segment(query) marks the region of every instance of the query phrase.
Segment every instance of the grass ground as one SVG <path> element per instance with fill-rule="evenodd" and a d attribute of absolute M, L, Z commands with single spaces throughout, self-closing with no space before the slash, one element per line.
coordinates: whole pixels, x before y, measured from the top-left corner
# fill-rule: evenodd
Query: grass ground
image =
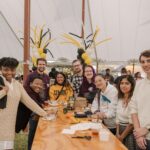
<path fill-rule="evenodd" d="M 21 132 L 17 134 L 16 133 L 15 142 L 14 150 L 27 150 L 27 142 L 28 134 L 26 133 Z"/>

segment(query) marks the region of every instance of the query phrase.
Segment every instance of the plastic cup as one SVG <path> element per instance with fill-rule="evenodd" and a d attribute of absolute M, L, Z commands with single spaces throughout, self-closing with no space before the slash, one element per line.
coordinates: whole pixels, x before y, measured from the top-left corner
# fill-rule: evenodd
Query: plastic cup
<path fill-rule="evenodd" d="M 109 139 L 109 133 L 110 135 L 109 131 L 108 131 L 105 129 L 101 129 L 99 133 L 99 137 L 100 141 L 108 141 Z"/>
<path fill-rule="evenodd" d="M 48 111 L 48 115 L 46 117 L 47 120 L 55 120 L 57 116 L 57 114 L 58 108 L 54 107 L 50 107 L 45 111 Z"/>

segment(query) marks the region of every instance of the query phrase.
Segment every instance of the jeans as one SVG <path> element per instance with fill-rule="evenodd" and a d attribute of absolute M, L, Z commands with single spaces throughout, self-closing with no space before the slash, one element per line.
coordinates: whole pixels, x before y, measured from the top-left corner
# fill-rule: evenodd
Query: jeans
<path fill-rule="evenodd" d="M 113 128 L 109 129 L 112 133 L 114 135 L 116 135 L 116 128 Z"/>
<path fill-rule="evenodd" d="M 147 150 L 150 150 L 150 140 L 146 140 L 147 142 Z"/>
<path fill-rule="evenodd" d="M 147 144 L 146 146 L 146 150 L 150 150 L 150 140 L 146 140 Z M 142 150 L 138 147 L 137 145 L 137 150 Z"/>
<path fill-rule="evenodd" d="M 33 120 L 35 119 L 30 118 L 29 123 L 29 128 L 28 141 L 28 150 L 31 150 L 32 144 L 36 130 L 37 124 L 38 124 L 38 120 Z"/>

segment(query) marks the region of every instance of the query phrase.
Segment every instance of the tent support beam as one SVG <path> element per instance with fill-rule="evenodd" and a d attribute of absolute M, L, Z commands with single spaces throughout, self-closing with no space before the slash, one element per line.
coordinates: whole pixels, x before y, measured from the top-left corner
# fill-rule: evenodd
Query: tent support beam
<path fill-rule="evenodd" d="M 94 47 L 94 51 L 96 60 L 96 74 L 97 72 L 98 74 L 99 64 L 98 58 L 97 51 L 95 44 L 95 40 L 93 43 Z M 90 24 L 92 32 L 93 33 L 94 33 L 93 29 L 92 20 L 91 13 L 90 4 L 89 0 L 87 0 L 88 9 L 89 13 Z"/>
<path fill-rule="evenodd" d="M 85 0 L 82 0 L 82 27 L 81 36 L 84 40 L 84 31 L 85 17 Z"/>
<path fill-rule="evenodd" d="M 29 67 L 30 51 L 30 0 L 24 0 L 24 82 L 26 79 L 27 75 L 29 72 Z"/>
<path fill-rule="evenodd" d="M 17 36 L 15 32 L 5 17 L 1 11 L 0 10 L 0 14 L 8 26 L 15 37 L 21 46 L 23 47 L 23 45 L 20 40 Z"/>

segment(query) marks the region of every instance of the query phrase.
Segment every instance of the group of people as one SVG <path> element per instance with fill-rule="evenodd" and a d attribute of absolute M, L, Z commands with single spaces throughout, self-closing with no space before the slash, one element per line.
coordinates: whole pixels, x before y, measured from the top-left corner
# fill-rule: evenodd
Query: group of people
<path fill-rule="evenodd" d="M 68 101 L 70 97 L 83 97 L 87 99 L 88 106 L 93 114 L 93 115 L 102 120 L 104 124 L 129 150 L 144 149 L 150 149 L 150 120 L 148 116 L 149 112 L 150 100 L 150 50 L 146 50 L 141 53 L 139 59 L 140 64 L 147 76 L 147 77 L 137 82 L 133 76 L 126 74 L 120 76 L 116 81 L 116 83 L 112 82 L 112 77 L 108 79 L 109 72 L 107 76 L 102 74 L 97 74 L 91 65 L 82 66 L 80 60 L 74 60 L 72 63 L 74 73 L 69 82 L 63 72 L 57 72 L 53 77 L 55 80 L 54 84 L 50 85 L 50 77 L 44 72 L 47 64 L 46 60 L 42 58 L 37 59 L 37 68 L 34 72 L 30 73 L 24 81 L 23 85 L 18 82 L 14 79 L 17 67 L 19 62 L 14 58 L 6 57 L 0 59 L 0 72 L 1 70 L 0 80 L 0 149 L 13 149 L 15 133 L 20 131 L 21 129 L 25 129 L 28 122 L 29 122 L 28 150 L 32 149 L 31 148 L 38 121 L 39 116 L 46 116 L 50 112 L 45 112 L 43 108 L 47 104 L 49 100 L 64 102 Z"/>
<path fill-rule="evenodd" d="M 129 150 L 144 149 L 150 150 L 150 120 L 148 115 L 150 103 L 150 91 L 149 93 L 150 85 L 150 50 L 146 50 L 141 53 L 139 59 L 142 68 L 146 75 L 146 78 L 142 79 L 141 75 L 138 71 L 134 76 L 127 74 L 126 68 L 123 68 L 120 76 L 114 80 L 110 73 L 108 69 L 106 75 L 100 74 L 96 75 L 92 66 L 85 66 L 82 71 L 82 66 L 79 60 L 73 61 L 74 75 L 72 78 L 72 82 L 75 95 L 80 96 L 86 97 L 93 113 L 98 116 L 113 134 L 115 134 L 118 139 L 126 145 Z"/>
<path fill-rule="evenodd" d="M 134 74 L 132 74 L 130 70 L 128 70 L 124 67 L 123 67 L 120 72 L 122 77 L 122 75 L 132 75 L 136 81 L 139 80 L 143 79 L 141 75 L 141 71 L 140 73 L 139 71 Z M 106 72 L 105 75 L 105 79 L 111 84 L 117 84 L 119 80 L 120 76 L 119 76 L 115 79 L 113 75 L 110 73 L 110 69 L 108 68 L 104 71 Z"/>

